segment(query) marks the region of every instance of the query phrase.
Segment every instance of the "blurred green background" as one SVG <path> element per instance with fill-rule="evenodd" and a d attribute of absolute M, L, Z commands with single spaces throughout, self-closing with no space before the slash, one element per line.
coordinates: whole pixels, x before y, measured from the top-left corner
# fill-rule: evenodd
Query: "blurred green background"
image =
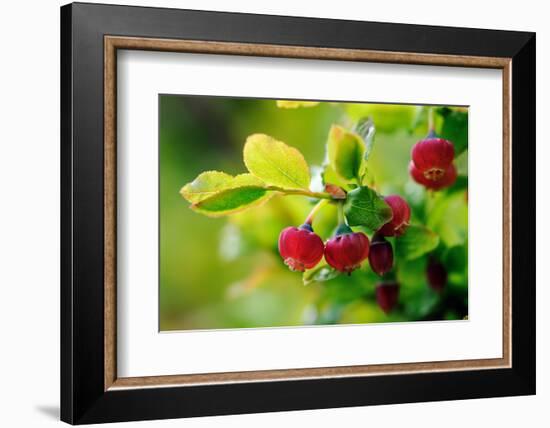
<path fill-rule="evenodd" d="M 274 100 L 170 95 L 160 95 L 159 129 L 160 159 L 160 330 L 267 327 L 321 324 L 453 319 L 463 319 L 467 314 L 467 150 L 455 161 L 461 175 L 455 186 L 443 192 L 429 193 L 408 178 L 411 146 L 427 133 L 426 107 L 372 104 L 339 104 L 323 103 L 311 108 L 279 109 Z M 437 293 L 427 286 L 425 272 L 428 256 L 409 261 L 395 258 L 397 277 L 401 285 L 399 307 L 388 316 L 376 305 L 375 286 L 381 280 L 369 270 L 368 262 L 350 277 L 342 276 L 326 282 L 303 285 L 301 274 L 288 270 L 278 254 L 277 243 L 279 232 L 288 225 L 300 226 L 312 206 L 312 202 L 301 196 L 276 196 L 262 206 L 228 217 L 210 218 L 192 211 L 179 193 L 180 188 L 205 170 L 220 170 L 233 175 L 246 172 L 242 159 L 242 149 L 247 136 L 254 133 L 264 133 L 299 149 L 312 168 L 313 176 L 323 162 L 327 135 L 331 124 L 338 123 L 349 126 L 366 115 L 373 119 L 377 130 L 375 143 L 368 166 L 372 184 L 382 194 L 398 193 L 407 199 L 414 211 L 410 223 L 425 225 L 440 235 L 440 246 L 433 252 L 449 272 L 449 282 L 443 293 Z M 324 239 L 329 238 L 336 224 L 333 206 L 327 206 L 315 221 L 316 232 Z"/>

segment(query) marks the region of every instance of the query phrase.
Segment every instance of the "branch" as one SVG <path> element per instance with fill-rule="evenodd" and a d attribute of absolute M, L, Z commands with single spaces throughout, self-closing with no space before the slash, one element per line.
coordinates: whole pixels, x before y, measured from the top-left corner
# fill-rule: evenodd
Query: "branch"
<path fill-rule="evenodd" d="M 314 192 L 309 190 L 303 189 L 287 189 L 275 186 L 266 186 L 265 189 L 269 191 L 274 191 L 282 193 L 286 195 L 301 195 L 313 198 L 322 199 L 334 199 L 329 193 L 323 192 Z"/>

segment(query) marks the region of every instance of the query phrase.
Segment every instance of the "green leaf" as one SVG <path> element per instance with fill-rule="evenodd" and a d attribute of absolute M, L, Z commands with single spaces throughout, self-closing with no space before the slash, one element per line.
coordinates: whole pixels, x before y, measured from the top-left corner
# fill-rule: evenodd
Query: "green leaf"
<path fill-rule="evenodd" d="M 446 250 L 443 255 L 442 260 L 447 269 L 449 273 L 453 272 L 462 274 L 467 275 L 468 267 L 468 249 L 466 245 L 461 245 L 457 246 L 454 246 L 447 249 Z"/>
<path fill-rule="evenodd" d="M 365 145 L 361 137 L 354 133 L 349 131 L 338 125 L 333 125 L 330 130 L 327 143 L 328 151 L 328 161 L 333 170 L 341 177 L 346 180 L 351 180 L 358 179 L 360 174 L 362 164 L 365 153 Z"/>
<path fill-rule="evenodd" d="M 468 237 L 468 204 L 464 192 L 455 192 L 448 194 L 438 194 L 433 200 L 429 209 L 426 225 L 437 233 L 445 245 L 449 247 L 465 244 Z M 453 188 L 459 184 L 458 179 Z"/>
<path fill-rule="evenodd" d="M 202 173 L 191 182 L 187 184 L 180 190 L 180 194 L 188 201 L 192 203 L 196 203 L 211 197 L 224 190 L 245 186 L 265 187 L 264 183 L 256 177 L 250 174 L 241 174 L 234 177 L 223 172 L 217 171 L 207 171 Z"/>
<path fill-rule="evenodd" d="M 208 171 L 202 173 L 191 182 L 186 184 L 180 191 L 180 194 L 188 201 L 193 203 L 205 199 L 226 188 L 227 184 L 234 178 L 230 175 L 219 171 Z"/>
<path fill-rule="evenodd" d="M 277 100 L 276 103 L 277 107 L 281 108 L 290 109 L 295 109 L 301 107 L 312 107 L 316 106 L 320 103 L 319 102 L 313 101 L 306 101 L 286 100 Z"/>
<path fill-rule="evenodd" d="M 466 148 L 460 155 L 455 157 L 455 161 L 454 161 L 457 171 L 458 175 L 466 176 L 467 178 L 468 174 L 468 151 Z"/>
<path fill-rule="evenodd" d="M 347 198 L 344 204 L 344 213 L 350 226 L 363 226 L 373 231 L 378 229 L 392 219 L 392 210 L 380 195 L 370 188 L 365 186 L 361 186 L 351 191 L 347 194 Z"/>
<path fill-rule="evenodd" d="M 359 120 L 356 126 L 356 133 L 362 138 L 364 145 L 365 149 L 364 153 L 363 158 L 366 162 L 368 160 L 372 150 L 374 143 L 374 138 L 376 131 L 374 124 L 371 118 L 370 117 Z"/>
<path fill-rule="evenodd" d="M 323 261 L 315 267 L 304 272 L 302 277 L 304 285 L 308 285 L 315 282 L 324 282 L 336 278 L 341 273 L 336 270 Z"/>
<path fill-rule="evenodd" d="M 463 109 L 458 110 L 454 109 L 452 110 L 446 107 L 435 110 L 443 118 L 443 122 L 441 126 L 439 134 L 441 138 L 443 138 L 453 142 L 455 149 L 455 158 L 468 148 L 468 111 L 463 111 Z"/>
<path fill-rule="evenodd" d="M 236 213 L 264 202 L 270 197 L 270 193 L 264 188 L 253 186 L 245 186 L 228 189 L 219 192 L 208 198 L 192 204 L 191 208 L 199 213 L 214 217 L 222 216 Z"/>
<path fill-rule="evenodd" d="M 340 177 L 333 169 L 330 165 L 326 164 L 323 168 L 321 172 L 322 183 L 326 186 L 327 184 L 331 184 L 336 185 L 345 189 L 347 191 L 350 187 L 347 182 Z M 325 188 L 323 187 L 321 191 Z"/>
<path fill-rule="evenodd" d="M 409 132 L 416 135 L 426 135 L 428 132 L 428 116 L 430 107 L 426 106 L 417 106 L 416 109 L 414 118 L 410 127 Z"/>
<path fill-rule="evenodd" d="M 427 253 L 435 249 L 439 243 L 439 238 L 437 234 L 423 226 L 415 225 L 411 225 L 406 230 L 405 234 L 396 238 L 396 252 L 399 257 L 408 260 L 412 260 L 418 258 Z"/>
<path fill-rule="evenodd" d="M 253 134 L 247 138 L 244 148 L 244 162 L 249 171 L 254 175 L 268 184 L 288 189 L 308 189 L 310 182 L 310 174 L 308 165 L 303 156 L 298 150 L 265 134 Z"/>

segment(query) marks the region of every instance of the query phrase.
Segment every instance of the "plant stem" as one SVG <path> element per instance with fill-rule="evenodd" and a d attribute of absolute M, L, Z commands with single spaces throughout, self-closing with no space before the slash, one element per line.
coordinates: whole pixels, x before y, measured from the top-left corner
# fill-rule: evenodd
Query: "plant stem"
<path fill-rule="evenodd" d="M 428 114 L 428 133 L 435 131 L 435 110 L 433 107 L 429 107 Z"/>
<path fill-rule="evenodd" d="M 344 206 L 343 202 L 339 202 L 341 203 L 338 203 L 338 223 L 339 225 L 343 224 L 347 224 L 345 220 L 344 209 L 343 204 Z"/>
<path fill-rule="evenodd" d="M 328 201 L 327 199 L 321 199 L 313 208 L 310 212 L 305 221 L 305 223 L 311 225 L 315 216 L 320 209 L 329 202 Z"/>
<path fill-rule="evenodd" d="M 332 199 L 332 197 L 329 193 L 323 192 L 315 192 L 303 189 L 286 189 L 275 186 L 266 186 L 265 189 L 269 191 L 275 191 L 280 192 L 287 195 L 301 195 L 319 199 Z"/>

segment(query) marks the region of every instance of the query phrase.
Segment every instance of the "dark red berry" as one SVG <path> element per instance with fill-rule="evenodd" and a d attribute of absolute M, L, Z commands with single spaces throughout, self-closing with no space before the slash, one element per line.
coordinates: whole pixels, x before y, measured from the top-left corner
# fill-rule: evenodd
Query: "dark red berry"
<path fill-rule="evenodd" d="M 413 179 L 418 183 L 425 186 L 427 188 L 433 190 L 440 190 L 440 189 L 452 186 L 456 182 L 457 174 L 456 167 L 451 163 L 449 167 L 445 171 L 443 175 L 437 180 L 431 180 L 426 178 L 415 165 L 412 160 L 409 165 L 409 172 Z"/>
<path fill-rule="evenodd" d="M 404 233 L 409 224 L 410 216 L 410 208 L 407 202 L 401 197 L 397 195 L 391 195 L 384 198 L 385 202 L 391 207 L 393 215 L 392 219 L 387 223 L 381 227 L 378 233 L 383 236 L 399 236 Z"/>
<path fill-rule="evenodd" d="M 363 261 L 368 257 L 369 251 L 369 240 L 367 236 L 361 232 L 354 232 L 347 226 L 341 226 L 334 237 L 327 241 L 325 248 L 325 258 L 328 264 L 340 272 L 349 273 L 358 268 Z"/>
<path fill-rule="evenodd" d="M 376 286 L 376 296 L 377 302 L 380 308 L 387 314 L 393 310 L 397 303 L 399 298 L 399 284 L 395 282 L 390 282 L 386 283 L 381 283 Z"/>
<path fill-rule="evenodd" d="M 454 158 L 454 145 L 449 141 L 435 137 L 429 137 L 415 144 L 412 149 L 412 159 L 416 167 L 424 176 L 427 180 L 439 180 L 451 164 Z"/>
<path fill-rule="evenodd" d="M 369 262 L 372 270 L 376 273 L 381 276 L 390 271 L 393 266 L 393 250 L 391 244 L 382 236 L 376 233 L 370 244 L 369 257 Z"/>
<path fill-rule="evenodd" d="M 427 267 L 426 274 L 428 283 L 431 288 L 437 292 L 441 292 L 444 288 L 447 283 L 447 272 L 445 266 L 441 263 L 434 259 L 430 259 Z"/>
<path fill-rule="evenodd" d="M 312 268 L 321 260 L 324 250 L 324 244 L 320 237 L 314 233 L 311 225 L 306 223 L 298 228 L 294 227 L 287 227 L 280 233 L 278 245 L 280 254 L 284 260 L 285 264 L 293 271 L 301 271 Z"/>

